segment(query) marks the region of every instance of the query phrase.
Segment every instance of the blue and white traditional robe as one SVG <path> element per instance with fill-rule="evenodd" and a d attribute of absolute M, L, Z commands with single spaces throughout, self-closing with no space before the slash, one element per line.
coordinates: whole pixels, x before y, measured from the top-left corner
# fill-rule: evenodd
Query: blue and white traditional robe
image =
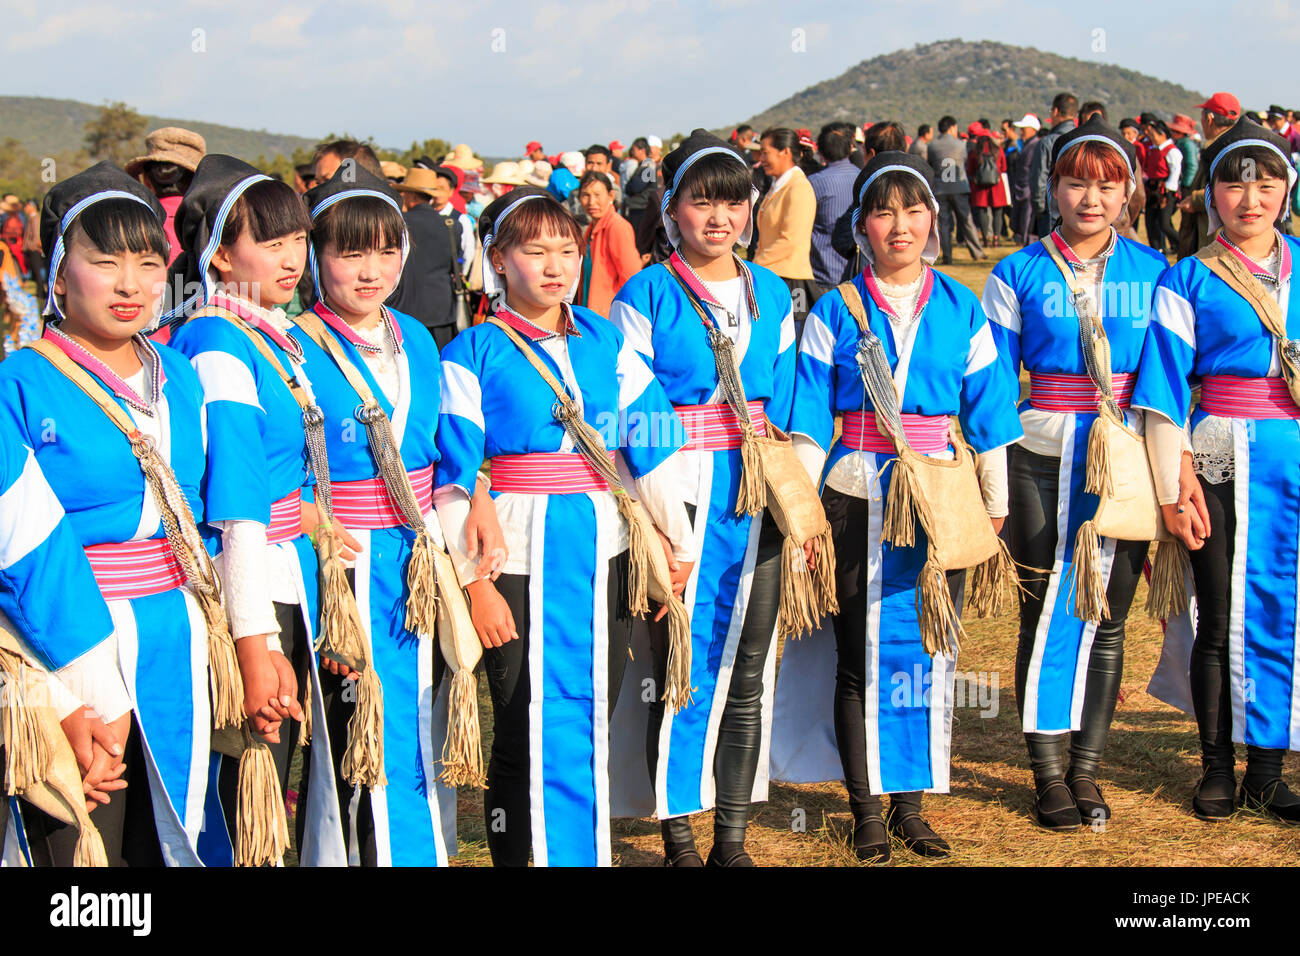
<path fill-rule="evenodd" d="M 57 657 L 75 659 L 110 636 L 114 626 L 85 555 L 58 500 L 41 471 L 33 453 L 13 431 L 9 420 L 0 418 L 0 624 L 16 635 L 33 657 L 49 668 Z M 0 865 L 31 866 L 17 798 L 0 796 L 11 804 L 6 833 L 0 833 Z"/>
<path fill-rule="evenodd" d="M 1046 412 L 1032 407 L 1028 398 L 1019 405 L 1029 433 L 1031 419 L 1057 418 L 1051 427 L 1060 431 L 1059 503 L 1056 521 L 1056 548 L 1027 676 L 1022 723 L 1024 732 L 1063 733 L 1080 728 L 1088 662 L 1098 623 L 1082 621 L 1074 615 L 1074 548 L 1078 527 L 1095 515 L 1098 497 L 1084 491 L 1089 432 L 1097 418 L 1095 412 Z M 985 285 L 983 302 L 1002 361 L 1017 381 L 1022 364 L 1030 373 L 1087 376 L 1080 343 L 1079 322 L 1070 291 L 1049 251 L 1036 243 L 999 262 Z M 1111 348 L 1111 365 L 1114 375 L 1137 372 L 1156 284 L 1167 267 L 1167 260 L 1148 246 L 1117 236 L 1105 260 L 1101 300 L 1096 304 Z M 1115 539 L 1102 539 L 1101 570 L 1103 580 L 1108 582 L 1116 549 Z M 1125 410 L 1125 423 L 1141 435 L 1144 425 L 1141 411 Z"/>
<path fill-rule="evenodd" d="M 866 730 L 869 779 L 875 793 L 923 791 L 947 792 L 955 679 L 955 657 L 926 654 L 919 631 L 916 584 L 927 554 L 926 535 L 918 522 L 914 547 L 887 546 L 882 542 L 883 512 L 893 471 L 885 467 L 895 455 L 854 450 L 832 438 L 837 414 L 873 409 L 855 360 L 861 333 L 840 292 L 834 289 L 819 299 L 808 317 L 800 347 L 791 431 L 828 452 L 822 482 L 842 459 L 853 455 L 859 486 L 868 490 L 868 552 Z M 958 417 L 965 440 L 980 454 L 1001 448 L 1022 436 L 1015 410 L 1016 380 L 998 359 L 991 329 L 978 300 L 960 283 L 932 270 L 933 282 L 909 353 L 902 362 L 889 319 L 870 296 L 862 274 L 852 280 L 863 300 L 871 329 L 882 341 L 901 396 L 900 409 L 905 414 Z M 794 783 L 842 779 L 842 767 L 834 746 L 833 715 L 835 642 L 828 625 L 804 640 L 786 642 L 777 694 L 772 764 L 774 776 Z"/>
<path fill-rule="evenodd" d="M 531 828 L 534 865 L 610 865 L 610 838 L 607 593 L 609 561 L 627 549 L 627 537 L 612 494 L 604 491 L 541 495 L 492 492 L 500 514 L 529 512 L 526 555 L 510 555 L 529 576 L 530 627 L 529 638 Z M 473 493 L 478 469 L 487 457 L 573 450 L 572 441 L 552 415 L 555 393 L 503 331 L 484 323 L 459 334 L 443 353 L 443 411 L 437 435 L 441 453 L 437 481 Z M 620 331 L 593 311 L 575 306 L 571 312 L 576 333 L 567 337 L 570 370 L 563 370 L 542 347 L 529 345 L 580 406 L 584 419 L 601 433 L 608 448 L 619 450 L 631 476 L 638 480 L 656 469 L 684 444 L 683 430 L 664 392 Z M 638 699 L 635 687 L 621 697 Z"/>
<path fill-rule="evenodd" d="M 199 848 L 205 826 L 211 723 L 208 693 L 207 630 L 201 609 L 187 587 L 176 587 L 159 594 L 106 602 L 116 639 L 119 667 L 142 733 L 147 772 L 136 784 L 150 786 L 156 829 L 167 865 L 200 865 Z M 0 365 L 0 413 L 20 441 L 35 450 L 35 458 L 64 510 L 79 546 L 165 538 L 160 515 L 129 443 L 93 401 L 41 355 L 22 350 Z M 158 450 L 171 467 L 197 521 L 203 518 L 201 486 L 205 464 L 201 387 L 185 356 L 165 346 L 153 346 L 163 381 L 156 404 L 163 438 Z M 99 621 L 94 627 L 50 629 L 48 644 L 35 648 L 45 665 L 55 670 L 73 662 L 101 640 Z M 98 592 L 73 593 L 62 580 L 41 582 L 68 609 L 94 616 L 104 601 Z M 142 414 L 117 397 L 122 409 L 138 422 Z M 219 825 L 217 816 L 208 815 L 206 826 Z"/>
<path fill-rule="evenodd" d="M 1300 497 L 1300 420 L 1235 417 L 1229 419 L 1233 445 L 1235 520 L 1228 631 L 1233 740 L 1265 748 L 1300 750 Z M 1266 330 L 1250 304 L 1193 255 L 1169 268 L 1157 288 L 1132 405 L 1154 411 L 1179 424 L 1187 421 L 1192 389 L 1204 377 L 1278 378 L 1281 374 L 1274 337 Z M 1289 338 L 1300 338 L 1300 310 L 1289 266 L 1300 252 L 1300 242 L 1281 235 L 1283 283 L 1280 305 Z M 1162 655 L 1161 668 L 1172 682 L 1186 681 L 1190 650 L 1188 627 L 1167 630 L 1166 642 L 1178 638 L 1185 646 L 1179 653 Z M 1199 405 L 1191 411 L 1192 432 L 1208 415 Z M 1181 674 L 1171 672 L 1181 661 Z"/>
<path fill-rule="evenodd" d="M 693 648 L 691 675 L 695 703 L 673 714 L 666 709 L 660 730 L 657 770 L 653 796 L 655 813 L 661 820 L 714 807 L 714 755 L 755 567 L 761 521 L 734 512 L 742 471 L 740 449 L 687 451 L 687 502 L 695 505 L 694 529 L 699 555 L 683 596 L 691 615 Z M 660 263 L 629 278 L 611 305 L 609 318 L 652 371 L 675 407 L 723 403 L 714 356 L 700 317 L 676 279 Z M 789 427 L 794 385 L 795 334 L 789 289 L 772 271 L 745 262 L 741 278 L 758 314 L 741 317 L 734 351 L 747 399 L 763 403 L 767 420 L 784 431 Z M 753 801 L 766 801 L 776 653 L 775 621 L 764 675 L 760 756 L 752 794 Z M 638 755 L 643 751 L 644 731 L 635 737 L 636 723 L 617 716 L 616 746 Z M 650 677 L 648 652 L 629 669 L 629 680 Z M 622 812 L 644 813 L 648 808 L 629 795 Z"/>
<path fill-rule="evenodd" d="M 388 784 L 369 790 L 379 866 L 442 866 L 457 849 L 455 790 L 436 782 L 447 722 L 448 681 L 443 681 L 436 701 L 433 693 L 434 635 L 417 635 L 406 629 L 407 567 L 416 534 L 403 526 L 374 529 L 347 527 L 362 546 L 355 559 L 354 590 L 375 669 L 384 689 L 384 768 Z M 394 437 L 408 473 L 434 465 L 440 456 L 435 442 L 440 404 L 440 363 L 437 348 L 426 327 L 403 313 L 390 311 L 400 333 L 400 346 L 395 355 L 400 385 L 396 402 L 379 386 L 358 349 L 346 337 L 327 327 L 390 419 Z M 332 482 L 338 483 L 375 479 L 379 473 L 368 443 L 365 426 L 354 417 L 362 401 L 328 353 L 304 334 L 298 333 L 315 396 L 326 417 L 325 430 Z M 353 833 L 362 788 L 356 788 L 349 811 Z M 359 865 L 358 846 L 351 841 L 351 863 Z"/>
<path fill-rule="evenodd" d="M 244 331 L 222 316 L 206 315 L 192 319 L 173 334 L 170 345 L 188 357 L 202 386 L 209 460 L 203 488 L 205 520 L 210 524 L 229 521 L 253 521 L 269 527 L 272 503 L 297 492 L 310 501 L 313 481 L 306 452 L 302 410 L 276 369 L 267 361 Z M 342 866 L 347 862 L 333 776 L 328 733 L 314 733 L 308 803 L 301 811 L 308 815 L 298 859 L 303 866 Z M 300 534 L 295 540 L 268 545 L 276 560 L 283 561 L 293 574 L 296 597 L 309 645 L 313 643 L 318 613 L 316 553 L 308 537 Z M 301 368 L 301 358 L 284 350 L 274 336 L 257 331 L 285 370 L 296 376 L 309 394 L 311 386 Z M 228 835 L 211 834 L 203 849 L 209 865 L 233 863 L 233 844 Z M 309 671 L 312 727 L 324 728 L 323 696 L 312 650 Z M 214 755 L 212 778 L 215 782 L 220 755 Z"/>

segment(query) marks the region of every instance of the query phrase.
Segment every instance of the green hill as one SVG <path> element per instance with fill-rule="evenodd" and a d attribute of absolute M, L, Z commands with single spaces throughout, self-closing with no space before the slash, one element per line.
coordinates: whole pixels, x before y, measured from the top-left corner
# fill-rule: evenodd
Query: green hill
<path fill-rule="evenodd" d="M 962 128 L 976 118 L 985 117 L 996 123 L 1006 117 L 1017 119 L 1031 111 L 1045 121 L 1052 97 L 1060 91 L 1072 92 L 1082 101 L 1097 100 L 1105 103 L 1111 124 L 1146 109 L 1183 113 L 1198 118 L 1194 105 L 1205 100 L 1202 94 L 1144 74 L 1107 63 L 1069 58 L 1028 48 L 987 41 L 946 40 L 919 46 L 865 60 L 842 74 L 801 91 L 745 121 L 759 130 L 773 126 L 810 127 L 814 134 L 823 123 L 840 120 L 861 124 L 865 121 L 899 120 L 910 136 L 921 122 L 933 125 L 944 113 L 955 116 Z"/>
<path fill-rule="evenodd" d="M 0 136 L 16 139 L 27 152 L 37 157 L 74 153 L 82 148 L 86 124 L 98 116 L 102 106 L 72 100 L 30 97 L 0 96 Z M 312 148 L 317 140 L 298 136 L 243 129 L 183 119 L 147 116 L 149 130 L 163 126 L 181 126 L 198 132 L 206 139 L 208 151 L 231 154 L 253 162 L 257 157 L 290 156 L 296 148 Z"/>

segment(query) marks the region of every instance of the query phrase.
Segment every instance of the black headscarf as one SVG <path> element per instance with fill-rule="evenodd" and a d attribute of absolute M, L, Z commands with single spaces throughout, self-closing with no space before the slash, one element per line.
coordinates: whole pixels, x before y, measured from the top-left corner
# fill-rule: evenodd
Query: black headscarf
<path fill-rule="evenodd" d="M 1291 165 L 1290 146 L 1287 140 L 1272 130 L 1242 115 L 1233 126 L 1223 133 L 1204 149 L 1201 160 L 1207 171 L 1205 201 L 1210 234 L 1216 232 L 1222 224 L 1214 207 L 1213 198 L 1214 173 L 1218 164 L 1227 153 L 1245 147 L 1262 147 L 1277 153 L 1283 160 L 1287 169 L 1288 197 L 1297 180 L 1297 170 Z M 1286 219 L 1290 212 L 1289 199 L 1283 206 L 1282 219 Z"/>
<path fill-rule="evenodd" d="M 172 263 L 170 288 L 199 289 L 184 302 L 173 304 L 163 319 L 164 323 L 175 321 L 191 308 L 205 305 L 215 288 L 208 270 L 218 247 L 231 210 L 244 191 L 257 182 L 273 178 L 233 156 L 209 153 L 199 162 L 190 185 L 176 213 L 174 227 L 182 248 L 181 255 Z"/>
<path fill-rule="evenodd" d="M 353 197 L 368 197 L 377 198 L 388 203 L 401 215 L 404 209 L 400 196 L 388 181 L 375 175 L 360 165 L 349 161 L 339 167 L 331 178 L 314 186 L 304 196 L 313 223 L 322 212 L 341 201 Z M 320 286 L 318 266 L 314 246 L 308 243 L 308 264 L 317 296 L 323 297 Z M 401 262 L 404 269 L 410 250 L 409 235 L 404 228 L 402 236 L 402 249 Z"/>
<path fill-rule="evenodd" d="M 125 199 L 142 203 L 155 215 L 161 224 L 165 221 L 165 211 L 152 192 L 109 161 L 103 161 L 59 183 L 50 189 L 43 200 L 40 229 L 42 248 L 48 251 L 49 291 L 43 314 L 63 317 L 61 306 L 56 300 L 53 285 L 66 251 L 65 242 L 66 233 L 79 214 L 91 204 L 104 200 Z"/>
<path fill-rule="evenodd" d="M 674 248 L 680 244 L 681 238 L 677 224 L 668 214 L 668 207 L 684 173 L 700 158 L 713 154 L 725 155 L 734 160 L 748 173 L 751 165 L 733 145 L 714 136 L 701 128 L 697 128 L 674 149 L 662 158 L 660 165 L 664 181 L 664 189 L 660 206 L 661 218 L 670 243 Z M 738 240 L 740 245 L 748 247 L 752 236 L 753 216 Z M 758 191 L 751 186 L 751 212 L 758 199 Z"/>
<path fill-rule="evenodd" d="M 926 188 L 933 217 L 931 233 L 922 255 L 926 262 L 933 263 L 940 253 L 939 210 L 935 192 L 933 169 L 925 160 L 911 153 L 890 150 L 877 153 L 855 178 L 853 190 L 853 209 L 851 218 L 854 241 L 867 261 L 874 261 L 874 253 L 866 236 L 859 229 L 862 203 L 869 187 L 879 176 L 887 172 L 904 172 L 915 176 L 923 182 Z"/>

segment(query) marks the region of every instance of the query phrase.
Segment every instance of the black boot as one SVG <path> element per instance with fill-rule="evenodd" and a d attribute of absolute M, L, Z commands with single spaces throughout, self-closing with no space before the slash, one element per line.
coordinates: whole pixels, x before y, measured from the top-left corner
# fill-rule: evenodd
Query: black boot
<path fill-rule="evenodd" d="M 1236 808 L 1234 793 L 1236 786 L 1235 776 L 1231 764 L 1225 767 L 1221 763 L 1208 761 L 1203 758 L 1203 772 L 1192 801 L 1193 812 L 1198 819 L 1209 822 L 1213 822 L 1225 820 L 1232 816 Z"/>
<path fill-rule="evenodd" d="M 1111 809 L 1104 799 L 1095 778 L 1079 773 L 1071 773 L 1067 779 L 1067 786 L 1073 796 L 1074 802 L 1082 823 L 1086 825 L 1104 824 L 1111 818 Z"/>
<path fill-rule="evenodd" d="M 921 816 L 921 792 L 895 793 L 891 798 L 891 804 L 886 821 L 887 831 L 901 840 L 905 848 L 919 856 L 930 858 L 943 858 L 949 856 L 951 849 L 949 844 L 938 835 Z"/>
<path fill-rule="evenodd" d="M 695 868 L 704 866 L 695 844 L 688 816 L 683 816 L 661 821 L 661 831 L 664 842 L 665 866 Z"/>
<path fill-rule="evenodd" d="M 871 802 L 865 801 L 852 806 L 854 822 L 852 847 L 858 860 L 865 863 L 884 863 L 889 861 L 891 854 L 890 838 L 881 809 L 881 800 L 876 796 Z"/>
<path fill-rule="evenodd" d="M 1079 829 L 1083 822 L 1072 790 L 1065 782 L 1060 751 L 1062 736 L 1037 733 L 1025 733 L 1025 738 L 1029 753 L 1035 784 L 1034 817 L 1039 826 L 1054 832 L 1067 832 Z"/>
<path fill-rule="evenodd" d="M 754 867 L 753 860 L 745 850 L 743 842 L 715 842 L 709 853 L 706 865 L 708 867 Z"/>
<path fill-rule="evenodd" d="M 1036 795 L 1034 807 L 1035 819 L 1039 826 L 1054 832 L 1069 832 L 1078 830 L 1082 825 L 1083 821 L 1072 791 L 1061 776 L 1047 779 L 1035 778 Z"/>
<path fill-rule="evenodd" d="M 1237 798 L 1237 805 L 1244 809 L 1265 813 L 1289 824 L 1300 822 L 1300 797 L 1293 793 L 1281 777 L 1283 750 L 1257 747 L 1252 745 L 1248 747 L 1247 771 Z"/>

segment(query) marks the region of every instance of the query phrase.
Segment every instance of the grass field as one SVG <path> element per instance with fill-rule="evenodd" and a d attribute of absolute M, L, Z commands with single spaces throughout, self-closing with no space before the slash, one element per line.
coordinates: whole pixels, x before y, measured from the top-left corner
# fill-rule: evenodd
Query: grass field
<path fill-rule="evenodd" d="M 928 820 L 954 847 L 951 859 L 936 862 L 920 861 L 895 844 L 892 865 L 1107 866 L 1300 865 L 1300 830 L 1243 812 L 1220 824 L 1201 823 L 1190 813 L 1190 799 L 1200 771 L 1195 721 L 1149 696 L 1144 689 L 1160 655 L 1161 628 L 1136 610 L 1129 620 L 1123 682 L 1099 782 L 1115 816 L 1105 828 L 1062 835 L 1040 830 L 1032 821 L 1033 782 L 1016 713 L 1014 693 L 1015 609 L 996 619 L 968 622 L 969 636 L 958 659 L 958 670 L 998 675 L 997 716 L 983 717 L 978 709 L 956 710 L 950 795 L 926 795 L 923 807 Z M 747 846 L 757 865 L 858 866 L 850 848 L 852 822 L 841 783 L 819 785 L 772 785 L 769 803 L 755 806 Z M 613 852 L 617 866 L 657 866 L 663 863 L 658 823 L 652 819 L 614 821 Z M 459 800 L 460 853 L 454 865 L 490 866 L 485 840 L 481 792 L 464 789 Z M 942 270 L 979 293 L 994 263 L 1015 249 L 999 248 L 985 262 L 971 263 L 965 250 L 956 251 L 957 263 Z M 711 813 L 693 817 L 700 852 L 707 853 L 712 839 Z M 491 705 L 484 694 L 481 702 L 485 736 L 491 737 Z M 1285 774 L 1293 780 L 1300 776 L 1300 757 L 1288 755 Z M 1133 604 L 1138 609 L 1146 602 L 1144 583 Z M 1240 748 L 1239 775 L 1244 771 L 1244 748 Z M 801 817 L 806 823 L 801 832 L 792 823 Z"/>

